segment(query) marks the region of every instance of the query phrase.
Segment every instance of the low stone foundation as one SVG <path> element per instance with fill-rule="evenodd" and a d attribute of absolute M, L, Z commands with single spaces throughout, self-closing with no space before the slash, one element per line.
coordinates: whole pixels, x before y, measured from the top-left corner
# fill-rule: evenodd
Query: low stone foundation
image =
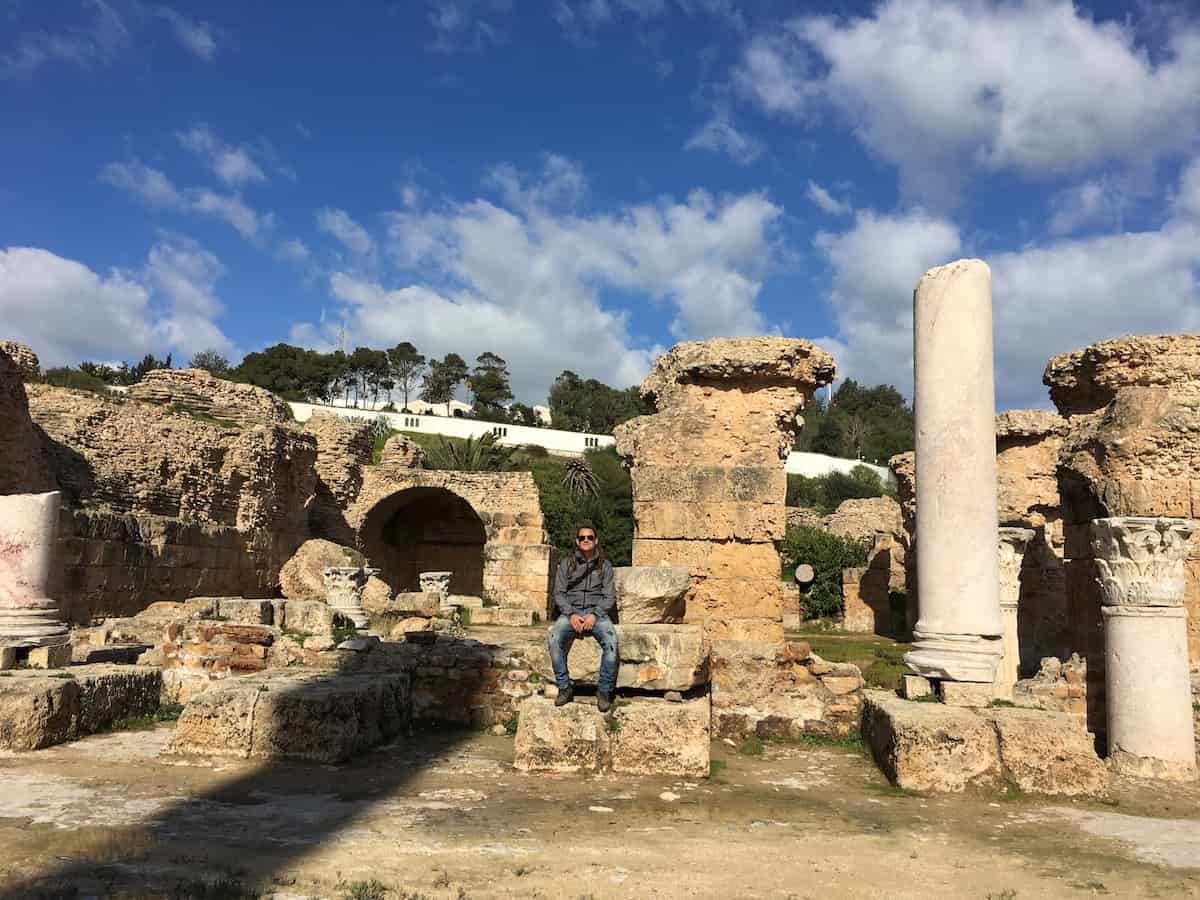
<path fill-rule="evenodd" d="M 1006 707 L 974 709 L 903 700 L 889 692 L 867 691 L 861 720 L 863 737 L 881 770 L 893 784 L 905 789 L 922 792 L 960 792 L 966 788 L 1013 789 L 1029 793 L 1069 796 L 1101 796 L 1107 791 L 1107 770 L 1094 751 L 1092 739 L 1076 718 L 1064 713 Z"/>
<path fill-rule="evenodd" d="M 578 701 L 560 708 L 547 698 L 532 697 L 520 705 L 514 764 L 519 771 L 532 773 L 593 774 L 609 772 L 639 775 L 672 775 L 707 778 L 710 768 L 710 713 L 708 697 L 677 703 L 658 698 L 638 698 L 620 702 L 607 714 L 601 714 L 595 706 Z"/>
<path fill-rule="evenodd" d="M 173 752 L 243 758 L 284 759 L 337 764 L 409 732 L 412 708 L 410 674 L 403 672 L 365 676 L 278 672 L 230 680 L 192 699 L 183 712 L 170 748 Z"/>
<path fill-rule="evenodd" d="M 38 671 L 16 670 L 0 678 L 0 749 L 19 751 L 36 750 L 70 741 L 105 730 L 121 719 L 152 714 L 159 708 L 162 682 L 161 672 L 156 668 L 98 664 L 79 666 L 53 674 Z"/>

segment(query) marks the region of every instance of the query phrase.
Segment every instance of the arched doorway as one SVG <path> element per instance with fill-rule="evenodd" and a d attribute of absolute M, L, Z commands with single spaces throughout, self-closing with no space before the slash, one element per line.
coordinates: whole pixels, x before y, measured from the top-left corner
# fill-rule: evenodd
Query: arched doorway
<path fill-rule="evenodd" d="M 419 591 L 418 574 L 425 571 L 448 571 L 452 573 L 450 587 L 452 593 L 482 596 L 486 532 L 482 520 L 466 500 L 449 490 L 436 487 L 412 487 L 387 496 L 376 504 L 367 515 L 359 531 L 359 543 L 370 564 L 381 570 L 380 576 L 397 592 Z"/>

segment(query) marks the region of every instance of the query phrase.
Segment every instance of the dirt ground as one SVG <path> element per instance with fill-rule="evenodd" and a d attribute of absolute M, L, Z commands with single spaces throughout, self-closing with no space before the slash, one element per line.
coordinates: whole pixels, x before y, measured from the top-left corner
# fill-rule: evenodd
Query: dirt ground
<path fill-rule="evenodd" d="M 35 753 L 0 755 L 0 897 L 27 897 L 378 898 L 672 898 L 676 897 L 881 898 L 1200 897 L 1200 789 L 1122 783 L 1108 802 L 1064 802 L 998 795 L 920 797 L 892 790 L 869 762 L 851 750 L 821 746 L 769 744 L 761 755 L 746 756 L 719 742 L 713 746 L 719 772 L 710 780 L 522 776 L 511 768 L 512 738 L 478 733 L 428 733 L 341 766 L 229 762 L 161 755 L 173 726 L 163 725 L 152 731 L 111 734 Z M 357 883 L 378 880 L 387 893 Z"/>

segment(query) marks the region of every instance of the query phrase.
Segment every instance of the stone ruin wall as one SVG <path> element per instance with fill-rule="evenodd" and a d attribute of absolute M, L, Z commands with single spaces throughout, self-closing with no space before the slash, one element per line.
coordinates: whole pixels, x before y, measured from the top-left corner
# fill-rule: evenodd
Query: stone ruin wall
<path fill-rule="evenodd" d="M 533 610 L 539 618 L 547 617 L 552 555 L 536 485 L 530 472 L 465 472 L 424 470 L 424 453 L 400 434 L 388 439 L 377 465 L 371 465 L 373 441 L 369 427 L 321 413 L 309 421 L 305 428 L 317 441 L 317 494 L 313 509 L 313 533 L 364 552 L 371 563 L 392 569 L 392 590 L 416 590 L 417 569 L 453 571 L 451 593 L 481 593 L 485 600 L 506 606 Z M 387 551 L 379 533 L 389 515 L 389 508 L 419 491 L 434 499 L 440 494 L 463 501 L 443 506 L 448 514 L 413 523 L 423 547 L 423 561 L 412 563 L 410 571 L 397 572 L 388 560 L 371 558 Z M 463 536 L 473 527 L 482 528 L 482 546 L 478 549 Z"/>
<path fill-rule="evenodd" d="M 1079 649 L 1087 655 L 1089 682 L 1103 684 L 1103 636 L 1095 565 L 1088 536 L 1089 523 L 1096 518 L 1129 516 L 1200 518 L 1200 356 L 1200 335 L 1167 335 L 1120 338 L 1051 358 L 1043 379 L 1068 425 L 1060 457 L 1059 479 L 1062 496 L 1067 603 L 1085 641 Z M 1188 623 L 1188 654 L 1193 673 L 1200 669 L 1200 547 L 1194 541 L 1186 565 L 1185 605 Z"/>
<path fill-rule="evenodd" d="M 632 420 L 616 428 L 617 452 L 632 464 L 635 566 L 684 566 L 693 572 L 693 586 L 687 598 L 686 622 L 703 624 L 708 640 L 783 641 L 782 608 L 787 591 L 780 579 L 780 560 L 776 545 L 786 532 L 786 478 L 782 463 L 803 420 L 798 415 L 809 395 L 834 375 L 833 359 L 806 341 L 772 338 L 754 338 L 681 343 L 660 358 L 642 386 L 642 396 L 653 402 L 657 413 Z"/>

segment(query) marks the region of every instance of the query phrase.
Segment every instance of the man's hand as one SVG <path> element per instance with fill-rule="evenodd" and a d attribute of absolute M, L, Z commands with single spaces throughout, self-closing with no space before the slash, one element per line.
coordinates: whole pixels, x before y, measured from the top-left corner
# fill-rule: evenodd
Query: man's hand
<path fill-rule="evenodd" d="M 587 618 L 579 614 L 572 614 L 569 618 L 570 625 L 577 634 L 581 634 L 585 630 L 584 623 Z"/>
<path fill-rule="evenodd" d="M 596 623 L 597 620 L 595 614 L 589 614 L 583 617 L 583 631 L 591 631 Z"/>

